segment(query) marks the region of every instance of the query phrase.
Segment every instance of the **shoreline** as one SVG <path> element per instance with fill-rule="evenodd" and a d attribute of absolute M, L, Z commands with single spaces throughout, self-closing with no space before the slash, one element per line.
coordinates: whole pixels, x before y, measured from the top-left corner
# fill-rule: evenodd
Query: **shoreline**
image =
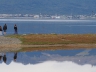
<path fill-rule="evenodd" d="M 19 50 L 24 51 L 22 50 L 26 49 L 25 52 L 28 48 L 29 51 L 38 50 L 52 50 L 67 49 L 89 49 L 89 48 L 91 49 L 96 48 L 96 34 L 29 34 L 27 35 L 9 35 L 5 37 L 0 36 L 1 41 L 0 42 L 0 49 L 6 48 L 7 50 L 10 49 L 8 50 L 12 49 L 16 49 L 17 48 Z"/>
<path fill-rule="evenodd" d="M 13 45 L 0 45 L 0 52 L 13 52 L 17 51 L 21 52 L 26 51 L 37 51 L 41 50 L 39 51 L 50 50 L 67 50 L 80 49 L 95 49 L 96 48 L 96 44 L 67 44 L 63 45 L 65 44 L 51 45 L 25 45 L 17 44 L 19 45 L 15 44 Z"/>
<path fill-rule="evenodd" d="M 70 48 L 68 47 L 73 48 L 95 48 L 96 46 L 96 44 L 60 44 L 48 45 L 28 45 L 16 44 L 9 44 L 11 45 L 6 44 L 2 44 L 1 46 L 0 44 L 0 48 L 23 48 L 28 47 L 32 48 L 36 47 L 40 48 L 38 47 L 57 47 Z"/>
<path fill-rule="evenodd" d="M 78 48 L 76 49 L 81 48 L 95 48 L 96 46 L 96 44 L 57 44 L 53 45 L 22 45 L 20 46 L 24 48 L 25 47 L 35 48 L 33 47 L 64 47 L 61 49 L 65 48 L 63 49 L 68 48 L 70 48 L 68 47 L 73 48 Z"/>
<path fill-rule="evenodd" d="M 38 51 L 51 50 L 68 50 L 81 49 L 95 49 L 96 48 L 96 44 L 66 44 L 68 45 L 64 44 L 66 45 L 62 44 L 64 45 L 60 44 L 58 45 L 25 45 L 21 46 L 24 47 L 18 51 L 25 51 L 23 52 L 30 51 Z"/>

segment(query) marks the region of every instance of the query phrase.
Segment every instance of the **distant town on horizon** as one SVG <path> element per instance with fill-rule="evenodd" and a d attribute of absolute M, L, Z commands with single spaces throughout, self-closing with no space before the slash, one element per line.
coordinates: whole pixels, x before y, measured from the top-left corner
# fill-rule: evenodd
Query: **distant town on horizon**
<path fill-rule="evenodd" d="M 19 19 L 19 18 L 24 19 L 96 19 L 96 14 L 94 13 L 93 13 L 89 15 L 71 15 L 73 14 L 69 15 L 61 15 L 53 14 L 55 15 L 42 14 L 0 14 L 0 19 L 4 19 L 8 18 L 9 20 L 11 18 L 16 19 L 14 18 Z"/>

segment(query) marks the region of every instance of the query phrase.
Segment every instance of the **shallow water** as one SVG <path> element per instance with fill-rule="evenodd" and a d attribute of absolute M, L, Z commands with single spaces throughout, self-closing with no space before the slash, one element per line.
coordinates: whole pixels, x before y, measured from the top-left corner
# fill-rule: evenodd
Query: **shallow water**
<path fill-rule="evenodd" d="M 32 33 L 37 34 L 37 33 L 41 34 L 39 33 L 43 34 L 41 33 L 46 34 L 52 33 L 61 34 L 71 34 L 69 33 L 74 34 L 79 34 L 92 33 L 96 33 L 96 20 L 68 20 L 60 21 L 56 20 L 58 21 L 54 20 L 56 21 L 53 20 L 49 21 L 51 20 L 48 21 L 44 20 L 46 21 L 42 20 L 43 21 L 35 20 L 37 21 L 31 20 L 1 20 L 0 23 L 1 27 L 2 26 L 6 23 L 8 27 L 7 34 L 14 34 L 14 28 L 13 28 L 15 23 L 16 25 L 17 23 L 18 29 L 18 33 L 21 34 L 28 34 Z"/>
<path fill-rule="evenodd" d="M 61 50 L 49 51 L 51 50 L 45 51 L 41 51 L 25 52 L 18 52 L 16 56 L 16 54 L 11 52 L 12 53 L 7 52 L 9 53 L 3 53 L 2 54 L 3 57 L 4 55 L 5 54 L 7 59 L 6 58 L 6 62 L 3 61 L 3 58 L 1 59 L 0 64 L 0 68 L 2 72 L 7 72 L 5 71 L 14 72 L 12 71 L 17 72 L 21 72 L 21 71 L 25 72 L 27 71 L 40 72 L 96 72 L 96 49 L 78 49 L 73 50 Z M 14 54 L 16 59 L 15 61 L 14 59 Z"/>

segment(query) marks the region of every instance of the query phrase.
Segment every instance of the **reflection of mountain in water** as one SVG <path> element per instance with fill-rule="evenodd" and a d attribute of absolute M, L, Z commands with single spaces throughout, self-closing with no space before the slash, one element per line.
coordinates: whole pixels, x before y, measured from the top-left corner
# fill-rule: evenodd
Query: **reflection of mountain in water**
<path fill-rule="evenodd" d="M 41 51 L 27 52 L 23 52 L 17 53 L 17 58 L 16 63 L 21 63 L 25 65 L 30 64 L 35 64 L 47 61 L 71 61 L 81 65 L 87 64 L 96 65 L 96 49 L 88 50 L 80 49 L 82 50 L 63 50 L 49 51 Z M 12 62 L 14 55 L 14 53 L 6 53 L 7 60 L 6 63 L 9 64 Z M 1 63 L 4 61 L 2 60 L 0 62 Z"/>

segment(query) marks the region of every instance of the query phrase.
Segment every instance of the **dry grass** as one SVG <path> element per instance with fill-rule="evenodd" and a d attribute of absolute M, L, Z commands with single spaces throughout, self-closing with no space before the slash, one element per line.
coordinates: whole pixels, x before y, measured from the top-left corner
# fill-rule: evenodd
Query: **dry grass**
<path fill-rule="evenodd" d="M 27 35 L 12 35 L 9 37 L 14 37 L 19 38 L 22 42 L 22 47 L 21 45 L 22 49 L 19 51 L 27 51 L 42 50 L 50 50 L 65 49 L 74 49 L 89 48 L 96 48 L 96 34 L 31 34 Z"/>
<path fill-rule="evenodd" d="M 63 50 L 68 49 L 66 50 L 73 49 L 89 49 L 96 48 L 96 44 L 68 44 L 64 45 L 58 45 L 54 46 L 56 45 L 49 46 L 51 45 L 47 46 L 49 45 L 44 46 L 46 45 L 37 46 L 39 45 L 35 46 L 37 45 L 33 46 L 35 45 L 30 46 L 26 47 L 28 46 L 21 48 L 23 49 L 18 50 L 21 51 L 36 51 L 40 50 L 38 51 L 49 50 Z"/>
<path fill-rule="evenodd" d="M 45 45 L 45 44 L 49 45 L 53 44 L 51 45 L 56 44 L 96 44 L 96 34 L 56 34 L 58 35 L 54 34 L 31 34 L 27 35 L 14 35 L 10 37 L 15 37 L 20 39 L 22 42 L 22 44 L 27 45 Z"/>

